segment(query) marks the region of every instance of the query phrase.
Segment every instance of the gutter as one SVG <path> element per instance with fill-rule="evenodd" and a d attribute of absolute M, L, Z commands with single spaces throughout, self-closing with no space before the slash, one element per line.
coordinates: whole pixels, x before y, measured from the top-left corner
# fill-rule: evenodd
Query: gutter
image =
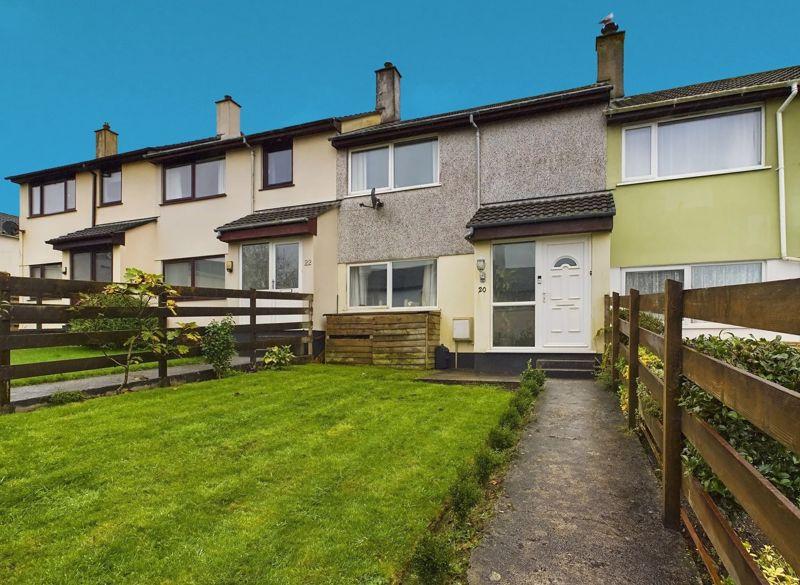
<path fill-rule="evenodd" d="M 782 260 L 800 262 L 800 257 L 793 257 L 788 255 L 787 240 L 786 186 L 785 175 L 785 164 L 783 130 L 783 113 L 798 94 L 798 82 L 794 81 L 791 85 L 791 91 L 789 95 L 776 112 L 778 165 L 779 222 L 780 234 L 780 251 Z"/>
<path fill-rule="evenodd" d="M 612 115 L 641 110 L 673 105 L 677 105 L 682 103 L 721 97 L 742 95 L 757 91 L 767 91 L 773 89 L 781 89 L 787 87 L 787 81 L 783 81 L 767 84 L 762 84 L 733 89 L 686 96 L 642 104 L 618 107 L 610 107 L 605 110 L 606 115 Z"/>
<path fill-rule="evenodd" d="M 221 227 L 216 228 L 215 231 L 220 234 L 235 231 L 239 231 L 249 229 L 253 229 L 278 225 L 307 222 L 311 219 L 307 217 L 298 217 L 294 218 L 281 220 L 265 221 L 227 228 Z"/>

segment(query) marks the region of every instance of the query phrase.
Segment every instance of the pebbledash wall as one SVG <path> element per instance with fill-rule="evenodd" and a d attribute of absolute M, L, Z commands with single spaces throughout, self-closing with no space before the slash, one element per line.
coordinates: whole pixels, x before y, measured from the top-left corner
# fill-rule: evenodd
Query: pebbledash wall
<path fill-rule="evenodd" d="M 462 354 L 491 354 L 491 277 L 481 284 L 475 260 L 491 258 L 491 244 L 487 242 L 470 243 L 467 239 L 466 224 L 478 208 L 476 153 L 476 134 L 473 128 L 427 133 L 420 131 L 413 139 L 435 136 L 439 139 L 440 183 L 434 187 L 378 193 L 384 207 L 378 210 L 359 206 L 369 202 L 369 196 L 350 196 L 348 192 L 348 148 L 339 150 L 337 166 L 337 192 L 342 201 L 339 216 L 338 281 L 338 312 L 359 311 L 348 306 L 348 270 L 350 265 L 364 262 L 437 258 L 437 307 L 441 313 L 441 342 L 451 350 L 457 349 L 452 330 L 453 318 L 474 318 L 473 343 L 459 342 L 458 349 Z M 511 120 L 481 124 L 481 204 L 564 194 L 602 190 L 606 181 L 606 162 L 604 103 L 563 109 Z M 609 237 L 607 233 L 589 234 L 592 261 L 591 298 L 592 333 L 602 328 L 602 301 L 609 288 Z M 593 338 L 591 350 L 601 351 L 600 341 Z M 489 287 L 485 293 L 478 292 L 480 286 Z"/>

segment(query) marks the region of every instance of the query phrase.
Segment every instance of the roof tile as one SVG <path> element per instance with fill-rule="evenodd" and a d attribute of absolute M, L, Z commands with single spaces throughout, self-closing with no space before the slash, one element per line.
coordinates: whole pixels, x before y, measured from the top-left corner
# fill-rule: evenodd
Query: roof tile
<path fill-rule="evenodd" d="M 118 234 L 142 225 L 157 221 L 157 217 L 151 217 L 147 218 L 143 218 L 97 225 L 79 230 L 49 240 L 45 243 L 52 244 L 60 244 Z"/>
<path fill-rule="evenodd" d="M 609 191 L 597 192 L 534 198 L 503 203 L 486 204 L 481 207 L 467 224 L 468 228 L 508 225 L 597 217 L 607 217 L 615 215 L 615 209 L 613 197 Z"/>
<path fill-rule="evenodd" d="M 259 211 L 240 218 L 216 228 L 219 233 L 270 225 L 306 221 L 318 217 L 329 210 L 339 206 L 339 200 L 318 203 L 283 207 Z"/>

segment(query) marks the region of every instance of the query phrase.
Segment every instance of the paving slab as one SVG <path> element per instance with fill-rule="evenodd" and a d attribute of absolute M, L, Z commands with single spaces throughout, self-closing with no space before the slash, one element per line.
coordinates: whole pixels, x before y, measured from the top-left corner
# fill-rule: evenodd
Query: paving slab
<path fill-rule="evenodd" d="M 595 381 L 550 379 L 537 403 L 535 416 L 524 431 L 519 454 L 509 471 L 484 538 L 472 553 L 468 575 L 470 584 L 545 584 L 549 585 L 600 584 L 683 585 L 702 582 L 681 534 L 662 527 L 660 507 L 661 495 L 658 481 L 638 439 L 625 431 L 625 422 L 614 394 L 603 389 Z"/>

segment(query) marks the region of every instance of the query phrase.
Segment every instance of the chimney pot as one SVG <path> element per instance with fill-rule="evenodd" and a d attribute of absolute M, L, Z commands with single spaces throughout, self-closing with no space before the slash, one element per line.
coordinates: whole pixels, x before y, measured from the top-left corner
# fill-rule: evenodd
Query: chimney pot
<path fill-rule="evenodd" d="M 624 46 L 625 32 L 618 30 L 618 26 L 613 22 L 604 26 L 600 34 L 596 39 L 597 65 L 597 81 L 612 84 L 611 97 L 618 98 L 624 96 Z"/>
<path fill-rule="evenodd" d="M 240 113 L 241 107 L 230 95 L 226 95 L 220 100 L 216 101 L 216 134 L 223 139 L 232 138 L 241 136 L 240 119 Z"/>
<path fill-rule="evenodd" d="M 392 122 L 400 120 L 400 83 L 401 75 L 397 68 L 390 62 L 386 61 L 381 69 L 376 70 L 376 111 L 380 113 L 382 123 Z"/>
<path fill-rule="evenodd" d="M 118 154 L 118 134 L 111 129 L 109 123 L 105 122 L 100 129 L 95 131 L 96 153 L 96 158 L 99 158 Z"/>

